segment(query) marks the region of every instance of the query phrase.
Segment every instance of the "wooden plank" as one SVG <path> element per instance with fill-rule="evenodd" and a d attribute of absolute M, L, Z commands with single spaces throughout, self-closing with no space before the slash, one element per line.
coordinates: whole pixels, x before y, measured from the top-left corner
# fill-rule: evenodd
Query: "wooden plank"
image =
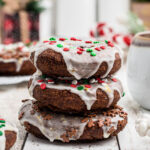
<path fill-rule="evenodd" d="M 116 138 L 117 137 L 113 137 L 109 139 L 104 141 L 100 141 L 89 143 L 74 143 L 76 142 L 71 143 L 67 144 L 69 143 L 64 144 L 66 143 L 58 142 L 50 143 L 49 141 L 40 139 L 30 134 L 29 135 L 26 142 L 23 150 L 30 150 L 28 149 L 33 150 L 80 150 L 78 149 L 87 150 L 119 150 L 118 145 Z"/>
<path fill-rule="evenodd" d="M 20 150 L 22 146 L 26 132 L 25 131 L 21 126 L 18 120 L 18 111 L 21 105 L 22 105 L 21 100 L 24 99 L 29 98 L 29 96 L 27 88 L 27 83 L 25 84 L 14 85 L 0 86 L 0 115 L 4 118 L 9 122 L 15 125 L 18 129 L 19 130 L 18 139 L 15 145 L 11 150 Z"/>

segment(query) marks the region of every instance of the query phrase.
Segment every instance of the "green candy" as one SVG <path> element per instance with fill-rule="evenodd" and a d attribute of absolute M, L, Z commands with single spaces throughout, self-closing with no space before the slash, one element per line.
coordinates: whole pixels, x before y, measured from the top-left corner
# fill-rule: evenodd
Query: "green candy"
<path fill-rule="evenodd" d="M 5 127 L 5 124 L 1 124 L 2 127 Z"/>
<path fill-rule="evenodd" d="M 83 90 L 85 88 L 82 86 L 78 86 L 77 89 L 79 90 Z"/>
<path fill-rule="evenodd" d="M 0 127 L 0 128 L 5 127 L 5 124 L 1 124 Z"/>
<path fill-rule="evenodd" d="M 85 51 L 89 52 L 93 52 L 93 50 L 92 49 L 88 49 Z"/>
<path fill-rule="evenodd" d="M 57 47 L 62 48 L 64 46 L 61 44 L 57 44 Z"/>
<path fill-rule="evenodd" d="M 94 52 L 89 53 L 92 55 L 90 56 L 96 56 L 96 53 Z"/>
<path fill-rule="evenodd" d="M 0 123 L 5 123 L 5 120 L 0 120 Z"/>
<path fill-rule="evenodd" d="M 125 92 L 124 91 L 122 97 L 124 97 L 125 96 Z"/>
<path fill-rule="evenodd" d="M 52 37 L 48 40 L 52 41 L 56 41 L 56 38 Z"/>
<path fill-rule="evenodd" d="M 105 40 L 105 43 L 108 44 L 108 40 Z"/>
<path fill-rule="evenodd" d="M 0 136 L 4 135 L 3 134 L 2 130 L 1 132 L 0 130 Z"/>
<path fill-rule="evenodd" d="M 95 41 L 92 43 L 96 44 L 101 42 L 100 41 Z"/>

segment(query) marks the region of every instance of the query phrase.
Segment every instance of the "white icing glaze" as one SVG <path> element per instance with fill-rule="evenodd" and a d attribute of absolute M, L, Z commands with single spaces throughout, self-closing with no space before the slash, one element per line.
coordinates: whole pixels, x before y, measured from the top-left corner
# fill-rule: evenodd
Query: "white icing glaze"
<path fill-rule="evenodd" d="M 115 54 L 118 53 L 122 59 L 122 52 L 118 47 L 114 46 L 115 47 L 108 46 L 105 42 L 101 42 L 96 44 L 86 44 L 85 41 L 70 41 L 72 40 L 61 41 L 57 40 L 57 43 L 53 44 L 55 45 L 50 45 L 49 42 L 45 43 L 40 43 L 32 47 L 32 52 L 35 52 L 34 59 L 34 64 L 37 69 L 39 74 L 41 74 L 41 73 L 37 66 L 37 60 L 39 55 L 44 51 L 48 49 L 51 49 L 62 54 L 64 60 L 66 64 L 68 72 L 73 75 L 76 79 L 88 78 L 95 74 L 99 68 L 102 63 L 105 62 L 107 63 L 108 67 L 107 72 L 101 77 L 103 78 L 107 77 L 113 67 L 115 59 Z M 89 48 L 91 48 L 96 54 L 96 56 L 91 56 L 89 52 L 87 52 L 85 51 Z M 77 54 L 78 49 L 77 48 L 80 47 L 84 47 L 84 51 L 85 50 L 82 54 L 82 55 Z M 95 50 L 96 47 L 100 47 L 100 46 L 104 46 L 107 48 L 104 50 L 99 51 Z M 57 44 L 61 44 L 63 45 L 63 48 L 62 48 L 57 47 Z M 71 49 L 68 51 L 63 51 L 64 46 L 65 48 Z"/>
<path fill-rule="evenodd" d="M 11 52 L 16 53 L 16 49 L 20 47 L 22 47 L 22 50 L 20 51 L 25 52 L 29 52 L 29 47 L 26 46 L 21 42 L 18 43 L 6 45 L 0 45 L 0 54 L 3 53 L 1 54 L 6 53 L 8 52 L 6 51 L 13 51 Z M 29 57 L 23 57 L 18 59 L 14 58 L 6 59 L 0 57 L 0 62 L 7 63 L 15 63 L 16 65 L 16 71 L 19 72 L 22 66 L 25 61 L 29 60 Z"/>
<path fill-rule="evenodd" d="M 0 136 L 0 150 L 5 150 L 6 143 L 6 139 L 5 132 L 6 130 L 11 131 L 17 132 L 15 133 L 17 134 L 18 133 L 18 129 L 13 125 L 6 121 L 5 126 L 5 127 L 0 128 L 0 132 L 1 130 L 3 134 L 4 135 Z M 1 117 L 0 116 L 0 118 L 1 118 Z"/>
<path fill-rule="evenodd" d="M 35 113 L 31 115 L 31 112 L 33 105 L 31 100 L 30 100 L 26 102 L 25 102 L 21 108 L 19 112 L 19 114 L 20 114 L 24 113 L 20 121 L 23 126 L 25 121 L 26 122 L 27 122 L 38 128 L 42 133 L 45 137 L 46 137 L 52 142 L 55 140 L 59 140 L 63 141 L 64 140 L 60 137 L 68 130 L 68 126 L 71 130 L 71 128 L 75 128 L 77 132 L 76 133 L 74 137 L 69 138 L 69 140 L 76 140 L 80 138 L 80 137 L 83 133 L 86 125 L 87 125 L 88 121 L 87 121 L 83 123 L 80 121 L 84 119 L 83 117 L 76 117 L 58 114 L 51 113 L 52 119 L 48 120 L 43 120 L 43 118 L 40 113 L 36 112 Z M 107 138 L 111 135 L 108 132 L 111 127 L 114 127 L 115 131 L 117 129 L 117 125 L 119 120 L 123 120 L 123 118 L 118 115 L 115 116 L 117 117 L 111 117 L 111 125 L 106 127 L 105 125 L 102 127 L 103 131 L 103 138 Z M 96 117 L 92 117 L 93 122 L 94 121 L 98 121 L 100 119 L 105 120 L 106 118 L 106 116 L 102 115 L 97 115 Z"/>
<path fill-rule="evenodd" d="M 97 99 L 97 97 L 96 93 L 98 88 L 102 89 L 107 95 L 109 99 L 109 102 L 107 107 L 109 107 L 112 103 L 114 99 L 114 90 L 118 91 L 119 95 L 120 93 L 120 98 L 121 98 L 123 94 L 123 90 L 121 82 L 117 79 L 117 82 L 114 82 L 110 79 L 106 79 L 102 80 L 106 83 L 99 84 L 101 83 L 95 83 L 91 84 L 91 88 L 83 90 L 80 91 L 76 88 L 71 87 L 69 84 L 61 84 L 49 83 L 43 82 L 45 83 L 47 88 L 62 90 L 68 90 L 80 96 L 80 97 L 84 102 L 87 107 L 87 110 L 90 110 L 92 106 Z M 40 85 L 42 84 L 38 82 L 39 78 L 40 77 L 36 74 L 35 73 L 32 77 L 32 82 L 30 86 L 29 91 L 30 95 L 33 96 L 33 91 L 36 85 Z"/>

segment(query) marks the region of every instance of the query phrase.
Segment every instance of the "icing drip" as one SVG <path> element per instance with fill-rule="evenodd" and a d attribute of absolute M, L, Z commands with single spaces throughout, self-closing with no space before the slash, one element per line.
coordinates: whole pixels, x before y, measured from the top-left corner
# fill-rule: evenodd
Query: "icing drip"
<path fill-rule="evenodd" d="M 25 46 L 24 44 L 20 42 L 20 43 L 5 45 L 0 45 L 0 62 L 7 63 L 15 63 L 16 65 L 16 72 L 19 72 L 22 66 L 25 61 L 29 60 L 29 47 Z M 19 52 L 21 56 L 22 54 L 22 56 L 18 58 L 14 58 L 13 55 L 19 54 Z M 7 58 L 3 58 L 3 55 L 7 56 L 5 57 Z M 20 51 L 18 50 L 20 47 Z"/>
<path fill-rule="evenodd" d="M 43 83 L 44 83 L 46 84 L 46 88 L 48 88 L 62 90 L 68 90 L 72 92 L 73 93 L 77 94 L 84 102 L 87 108 L 87 110 L 90 110 L 92 106 L 97 99 L 97 97 L 96 93 L 99 88 L 106 93 L 109 99 L 109 102 L 107 107 L 109 107 L 112 103 L 114 99 L 114 90 L 115 90 L 120 94 L 120 98 L 122 97 L 123 93 L 123 89 L 121 83 L 118 79 L 116 80 L 118 81 L 114 82 L 110 79 L 104 79 L 103 82 L 105 83 L 97 83 L 95 79 L 95 83 L 90 84 L 91 87 L 89 88 L 85 88 L 84 90 L 80 90 L 80 91 L 76 88 L 70 86 L 70 84 L 66 84 L 60 83 L 56 84 L 53 82 L 47 82 L 47 80 L 40 82 L 37 81 L 41 79 L 37 74 L 34 74 L 32 78 L 32 82 L 30 86 L 29 91 L 30 95 L 33 96 L 33 92 L 36 85 L 40 85 L 39 86 Z M 84 87 L 84 84 L 83 85 Z"/>
<path fill-rule="evenodd" d="M 52 142 L 55 140 L 59 140 L 63 141 L 62 137 L 60 136 L 63 135 L 68 129 L 72 129 L 72 128 L 76 129 L 76 132 L 74 136 L 69 138 L 69 140 L 75 140 L 79 139 L 82 134 L 83 134 L 85 127 L 88 123 L 88 120 L 84 122 L 80 121 L 84 119 L 83 117 L 75 117 L 65 115 L 57 114 L 51 112 L 50 115 L 53 117 L 49 120 L 44 120 L 42 116 L 39 112 L 33 112 L 35 113 L 31 115 L 31 110 L 32 112 L 33 108 L 32 100 L 28 100 L 28 101 L 24 103 L 19 112 L 19 114 L 23 114 L 22 119 L 21 117 L 20 121 L 23 126 L 25 121 L 36 127 L 40 130 L 45 137 L 46 137 Z M 118 121 L 120 121 L 124 119 L 117 114 L 116 115 L 115 117 L 110 117 L 112 123 L 108 126 L 105 125 L 102 127 L 103 131 L 103 138 L 108 138 L 110 135 L 110 133 L 108 132 L 111 127 L 114 127 L 115 131 L 117 129 Z M 98 121 L 100 119 L 104 120 L 108 117 L 101 114 L 94 117 L 92 117 L 93 122 L 94 121 Z"/>
<path fill-rule="evenodd" d="M 92 43 L 94 42 L 86 44 L 85 41 L 76 41 L 68 40 L 62 41 L 58 40 L 60 41 L 55 41 L 52 45 L 49 43 L 50 41 L 37 44 L 36 46 L 32 47 L 32 52 L 35 52 L 34 59 L 34 64 L 38 71 L 39 72 L 41 73 L 37 66 L 37 60 L 39 55 L 44 51 L 48 49 L 51 49 L 59 53 L 61 53 L 66 64 L 68 72 L 74 76 L 75 78 L 79 80 L 83 78 L 88 78 L 95 74 L 103 62 L 106 62 L 108 67 L 107 72 L 101 77 L 103 78 L 107 77 L 113 67 L 115 59 L 115 54 L 117 54 L 118 53 L 121 58 L 122 56 L 122 52 L 118 47 L 114 46 L 109 46 L 106 42 Z M 95 50 L 95 48 L 100 47 L 102 47 L 101 46 L 105 48 L 100 50 Z M 63 48 L 66 48 L 70 50 L 68 52 L 64 51 Z M 84 51 L 79 51 L 79 47 L 84 49 Z M 87 52 L 89 48 L 92 49 L 92 52 Z M 61 48 L 60 46 L 61 44 Z"/>
<path fill-rule="evenodd" d="M 6 129 L 8 131 L 15 131 L 17 134 L 18 130 L 14 125 L 13 125 L 7 122 L 6 122 L 5 126 L 1 128 L 0 129 L 0 130 L 2 134 L 0 137 L 0 150 L 5 150 L 6 142 L 6 138 L 5 133 Z"/>

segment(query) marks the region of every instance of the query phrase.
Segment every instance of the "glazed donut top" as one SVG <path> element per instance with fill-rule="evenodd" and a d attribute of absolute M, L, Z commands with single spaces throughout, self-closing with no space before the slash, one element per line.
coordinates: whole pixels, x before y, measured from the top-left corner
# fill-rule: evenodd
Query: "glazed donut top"
<path fill-rule="evenodd" d="M 122 51 L 111 42 L 106 40 L 102 42 L 103 41 L 98 41 L 86 40 L 88 41 L 78 39 L 73 37 L 69 39 L 63 38 L 56 38 L 52 37 L 47 41 L 43 41 L 43 42 L 36 45 L 37 46 L 32 47 L 32 52 L 35 52 L 34 57 L 34 64 L 38 71 L 41 73 L 37 66 L 37 60 L 39 55 L 44 51 L 50 49 L 62 54 L 64 60 L 66 64 L 68 72 L 73 75 L 76 79 L 88 78 L 92 76 L 96 73 L 100 66 L 103 62 L 106 62 L 108 67 L 107 71 L 103 76 L 102 78 L 107 77 L 113 67 L 115 60 L 115 54 L 119 54 L 120 58 L 122 57 Z"/>
<path fill-rule="evenodd" d="M 10 59 L 18 59 L 24 57 L 29 57 L 30 53 L 29 55 L 29 48 L 22 43 L 20 42 L 18 43 L 6 45 L 0 45 L 0 59 L 5 59 L 3 60 Z"/>
<path fill-rule="evenodd" d="M 12 125 L 11 126 L 8 122 L 7 123 L 5 119 L 1 118 L 1 115 L 0 118 L 0 150 L 5 150 L 6 142 L 5 130 L 6 131 L 12 131 L 16 132 L 16 135 L 18 131 L 17 128 Z"/>
<path fill-rule="evenodd" d="M 6 45 L 0 45 L 0 63 L 15 63 L 16 67 L 16 71 L 19 72 L 24 62 L 25 61 L 29 60 L 30 53 L 29 48 L 30 46 L 21 42 L 18 43 Z"/>

